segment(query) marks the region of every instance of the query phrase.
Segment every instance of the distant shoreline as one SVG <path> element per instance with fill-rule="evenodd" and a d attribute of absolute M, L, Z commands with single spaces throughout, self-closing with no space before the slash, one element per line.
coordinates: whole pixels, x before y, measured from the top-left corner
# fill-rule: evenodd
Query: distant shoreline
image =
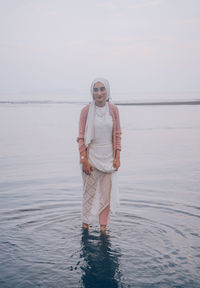
<path fill-rule="evenodd" d="M 173 101 L 169 100 L 170 101 L 153 101 L 147 102 L 149 101 L 139 102 L 121 102 L 113 101 L 112 103 L 116 105 L 123 106 L 147 106 L 170 105 L 200 105 L 200 100 L 177 100 Z M 21 100 L 17 101 L 0 101 L 0 104 L 26 104 L 24 105 L 33 104 L 86 104 L 89 102 L 81 101 L 58 101 L 44 100 L 28 101 Z"/>
<path fill-rule="evenodd" d="M 115 102 L 116 105 L 200 105 L 200 100 L 194 100 L 184 101 L 180 101 L 176 100 L 178 101 L 163 101 L 147 102 L 132 102 L 128 103 L 124 102 L 125 103 L 121 102 Z"/>

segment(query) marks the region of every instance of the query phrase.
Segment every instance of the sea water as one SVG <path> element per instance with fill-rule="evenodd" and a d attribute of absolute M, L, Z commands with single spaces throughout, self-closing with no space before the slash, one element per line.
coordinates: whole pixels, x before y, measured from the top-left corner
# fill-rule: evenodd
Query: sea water
<path fill-rule="evenodd" d="M 117 214 L 111 217 L 110 224 L 106 235 L 100 233 L 98 225 L 91 226 L 89 232 L 81 230 L 81 219 L 82 182 L 80 172 L 78 146 L 76 140 L 78 133 L 78 122 L 83 103 L 26 102 L 20 103 L 1 103 L 0 108 L 0 279 L 0 288 L 59 287 L 157 287 L 196 287 L 200 287 L 200 116 L 200 105 L 118 106 L 121 120 L 122 136 L 121 166 L 118 173 L 121 205 Z"/>

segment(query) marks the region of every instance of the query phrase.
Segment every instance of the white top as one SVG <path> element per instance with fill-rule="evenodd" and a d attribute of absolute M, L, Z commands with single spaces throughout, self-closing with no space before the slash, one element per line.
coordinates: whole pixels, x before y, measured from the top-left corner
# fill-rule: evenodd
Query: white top
<path fill-rule="evenodd" d="M 89 162 L 90 162 L 92 166 L 101 171 L 107 173 L 111 173 L 115 171 L 115 169 L 113 166 L 113 154 L 112 135 L 113 123 L 111 115 L 109 114 L 109 110 L 108 103 L 106 103 L 106 105 L 102 107 L 95 106 L 94 130 L 94 139 L 91 141 L 89 153 Z"/>

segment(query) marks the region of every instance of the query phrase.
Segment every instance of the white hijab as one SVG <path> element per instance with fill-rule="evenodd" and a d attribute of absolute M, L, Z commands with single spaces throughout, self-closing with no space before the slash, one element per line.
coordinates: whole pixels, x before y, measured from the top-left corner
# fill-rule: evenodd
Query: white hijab
<path fill-rule="evenodd" d="M 89 145 L 94 137 L 94 128 L 95 110 L 95 103 L 94 98 L 93 100 L 90 104 L 85 129 L 85 135 L 84 139 L 86 147 Z M 92 81 L 90 89 L 93 99 L 93 91 L 94 85 L 98 82 L 100 82 L 105 86 L 107 94 L 107 100 L 111 99 L 110 94 L 110 86 L 108 80 L 107 80 L 103 78 L 97 78 Z"/>

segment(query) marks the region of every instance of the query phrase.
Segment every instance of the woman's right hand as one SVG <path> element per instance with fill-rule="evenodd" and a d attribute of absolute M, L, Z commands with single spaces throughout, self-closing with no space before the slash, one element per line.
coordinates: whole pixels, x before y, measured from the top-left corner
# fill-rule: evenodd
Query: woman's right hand
<path fill-rule="evenodd" d="M 91 173 L 91 171 L 93 171 L 93 169 L 87 158 L 85 158 L 82 162 L 82 168 L 83 172 L 87 174 L 88 175 L 92 174 Z"/>

